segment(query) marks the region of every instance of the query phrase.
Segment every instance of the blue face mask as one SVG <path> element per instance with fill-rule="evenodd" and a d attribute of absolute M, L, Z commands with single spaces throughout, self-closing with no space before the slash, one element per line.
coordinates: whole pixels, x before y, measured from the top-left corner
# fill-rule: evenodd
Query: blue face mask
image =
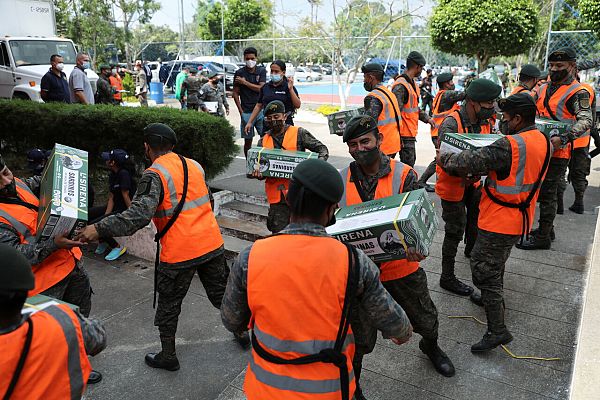
<path fill-rule="evenodd" d="M 88 62 L 84 62 L 82 66 L 85 69 L 89 69 L 91 68 L 91 64 Z"/>
<path fill-rule="evenodd" d="M 280 74 L 272 74 L 271 76 L 271 80 L 275 83 L 276 83 L 280 82 L 283 78 L 284 77 Z"/>

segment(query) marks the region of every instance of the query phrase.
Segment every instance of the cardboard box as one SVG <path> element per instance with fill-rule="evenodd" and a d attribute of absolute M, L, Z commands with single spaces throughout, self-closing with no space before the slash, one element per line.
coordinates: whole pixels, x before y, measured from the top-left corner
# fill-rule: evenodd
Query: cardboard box
<path fill-rule="evenodd" d="M 566 132 L 573 124 L 569 122 L 565 122 L 557 121 L 552 119 L 540 118 L 539 117 L 535 119 L 536 128 L 547 136 L 550 137 L 557 134 L 562 134 Z"/>
<path fill-rule="evenodd" d="M 361 108 L 342 111 L 330 114 L 327 117 L 329 129 L 331 134 L 342 136 L 347 123 L 354 117 L 364 113 L 364 108 Z"/>
<path fill-rule="evenodd" d="M 66 305 L 73 310 L 79 310 L 78 306 L 50 297 L 43 295 L 39 294 L 32 297 L 27 298 L 22 310 L 22 314 L 34 313 L 52 305 L 62 304 Z"/>
<path fill-rule="evenodd" d="M 263 177 L 280 178 L 290 179 L 294 169 L 301 162 L 310 158 L 318 158 L 318 154 L 313 152 L 305 152 L 289 151 L 278 149 L 271 149 L 262 147 L 253 147 L 248 151 L 247 166 L 247 173 L 250 174 L 254 171 L 259 170 Z"/>
<path fill-rule="evenodd" d="M 414 248 L 423 255 L 427 256 L 438 226 L 438 221 L 432 203 L 424 189 L 412 191 L 343 208 L 336 213 L 336 223 L 326 229 L 329 234 L 342 242 L 351 244 L 362 250 L 375 262 L 405 259 L 407 247 Z"/>
<path fill-rule="evenodd" d="M 86 227 L 88 216 L 88 156 L 87 152 L 59 144 L 56 144 L 42 175 L 40 194 L 40 202 L 37 225 L 37 240 L 45 240 L 67 232 L 72 239 L 78 231 Z"/>
<path fill-rule="evenodd" d="M 447 133 L 441 136 L 440 153 L 459 153 L 465 150 L 470 150 L 480 148 L 491 144 L 504 136 L 500 134 L 473 134 L 451 133 Z"/>

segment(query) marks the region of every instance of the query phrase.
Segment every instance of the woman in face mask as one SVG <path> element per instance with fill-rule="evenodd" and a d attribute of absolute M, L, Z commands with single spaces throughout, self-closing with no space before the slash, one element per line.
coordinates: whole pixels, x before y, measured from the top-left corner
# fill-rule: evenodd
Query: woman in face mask
<path fill-rule="evenodd" d="M 270 67 L 271 79 L 261 88 L 258 101 L 244 129 L 247 134 L 252 128 L 254 120 L 256 119 L 262 109 L 271 102 L 277 100 L 283 103 L 285 107 L 285 111 L 287 115 L 286 124 L 290 125 L 294 125 L 293 120 L 293 116 L 296 110 L 302 105 L 292 77 L 286 77 L 286 64 L 280 60 L 275 60 Z"/>

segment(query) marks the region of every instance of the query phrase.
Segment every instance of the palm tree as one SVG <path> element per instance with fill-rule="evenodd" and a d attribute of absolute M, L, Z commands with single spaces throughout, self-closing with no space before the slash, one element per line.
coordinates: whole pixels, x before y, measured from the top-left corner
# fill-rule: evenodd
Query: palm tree
<path fill-rule="evenodd" d="M 317 15 L 318 7 L 322 4 L 322 0 L 307 0 L 309 3 L 311 7 L 311 23 L 313 23 L 313 24 L 317 22 Z"/>

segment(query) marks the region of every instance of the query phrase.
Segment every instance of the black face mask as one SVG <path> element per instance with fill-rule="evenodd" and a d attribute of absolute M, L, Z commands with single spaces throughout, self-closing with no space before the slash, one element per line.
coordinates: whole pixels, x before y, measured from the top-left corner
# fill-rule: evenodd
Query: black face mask
<path fill-rule="evenodd" d="M 556 83 L 561 81 L 565 78 L 566 78 L 569 73 L 569 71 L 565 69 L 564 70 L 554 71 L 550 71 L 550 78 L 552 82 Z"/>
<path fill-rule="evenodd" d="M 336 214 L 335 211 L 325 227 L 329 227 L 330 226 L 335 225 L 336 221 Z"/>
<path fill-rule="evenodd" d="M 361 165 L 370 165 L 374 163 L 378 159 L 380 152 L 377 146 L 372 149 L 368 150 L 363 150 L 357 151 L 350 153 L 353 158 Z"/>
<path fill-rule="evenodd" d="M 17 196 L 16 183 L 14 179 L 13 180 L 10 184 L 9 184 L 0 190 L 0 196 L 5 197 L 13 197 Z"/>
<path fill-rule="evenodd" d="M 285 122 L 284 120 L 273 120 L 269 121 L 265 120 L 264 122 L 267 128 L 275 132 L 279 132 L 283 129 Z"/>
<path fill-rule="evenodd" d="M 495 108 L 493 107 L 488 108 L 486 107 L 481 106 L 480 110 L 478 111 L 476 115 L 480 122 L 488 119 L 492 117 L 495 113 Z"/>
<path fill-rule="evenodd" d="M 365 81 L 363 84 L 363 88 L 368 92 L 372 91 L 374 87 L 372 84 Z"/>

